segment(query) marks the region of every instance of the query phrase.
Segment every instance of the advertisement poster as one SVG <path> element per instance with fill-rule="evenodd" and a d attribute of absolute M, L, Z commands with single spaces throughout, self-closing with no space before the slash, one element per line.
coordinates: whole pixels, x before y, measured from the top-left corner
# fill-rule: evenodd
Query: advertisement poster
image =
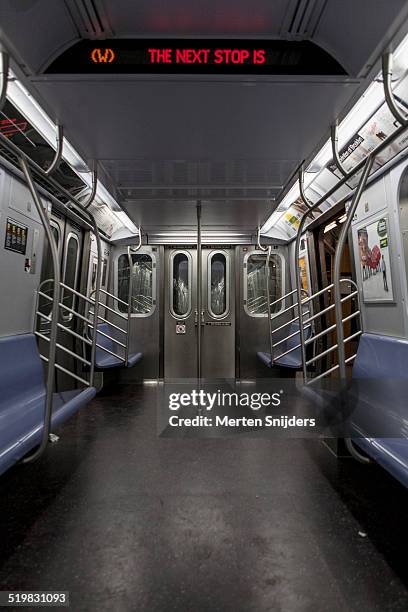
<path fill-rule="evenodd" d="M 307 258 L 306 254 L 299 257 L 299 266 L 300 270 L 301 282 L 302 289 L 304 289 L 308 294 L 309 292 L 309 282 L 308 273 Z"/>
<path fill-rule="evenodd" d="M 358 230 L 358 235 L 359 257 L 364 301 L 369 302 L 393 301 L 393 293 L 389 247 L 388 218 L 384 216 Z"/>
<path fill-rule="evenodd" d="M 373 115 L 370 119 L 346 144 L 339 152 L 340 159 L 343 165 L 344 169 L 348 172 L 364 159 L 395 131 L 399 127 L 399 123 L 395 119 L 385 102 Z M 404 149 L 408 144 L 408 130 L 405 130 L 400 137 L 392 143 L 376 157 L 373 167 L 373 173 L 384 165 Z M 339 179 L 344 178 L 332 159 L 327 166 L 327 169 Z M 347 181 L 347 185 L 351 188 L 355 188 L 359 181 L 360 173 Z M 395 96 L 400 105 L 406 108 L 408 107 L 402 98 Z"/>
<path fill-rule="evenodd" d="M 307 210 L 307 208 L 302 199 L 303 198 L 298 198 L 285 213 L 282 218 L 282 221 L 284 226 L 285 232 L 289 238 L 295 237 L 298 231 L 302 217 Z M 317 208 L 314 212 L 309 215 L 308 224 L 319 216 L 322 212 L 321 208 Z"/>

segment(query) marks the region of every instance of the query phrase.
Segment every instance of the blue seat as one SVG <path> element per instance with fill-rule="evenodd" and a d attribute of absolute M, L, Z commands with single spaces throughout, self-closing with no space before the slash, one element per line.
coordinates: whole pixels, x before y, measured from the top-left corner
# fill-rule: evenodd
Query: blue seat
<path fill-rule="evenodd" d="M 300 343 L 299 323 L 292 323 L 289 327 L 288 336 L 294 335 L 276 348 L 274 352 L 274 358 L 272 363 L 270 354 L 265 352 L 258 352 L 257 355 L 258 359 L 268 367 L 278 366 L 286 368 L 299 369 L 302 367 L 302 361 L 301 350 L 298 346 Z M 309 339 L 311 334 L 311 327 L 305 327 L 305 340 Z M 282 355 L 291 349 L 295 349 L 290 353 Z"/>
<path fill-rule="evenodd" d="M 407 402 L 408 392 L 408 340 L 373 334 L 364 333 L 361 337 L 353 369 L 353 384 L 350 391 L 355 407 L 352 414 L 351 423 L 353 441 L 404 485 L 408 487 L 408 406 Z"/>
<path fill-rule="evenodd" d="M 39 356 L 36 340 L 34 334 L 25 334 L 0 338 L 0 474 L 20 459 L 34 447 L 41 442 L 43 427 L 46 392 L 42 362 Z M 60 425 L 95 396 L 96 388 L 90 387 L 83 390 L 77 390 L 54 394 L 53 403 L 52 428 Z"/>
<path fill-rule="evenodd" d="M 141 360 L 143 355 L 139 352 L 133 353 L 129 355 L 128 363 L 126 364 L 120 357 L 124 358 L 124 349 L 118 343 L 114 341 L 115 337 L 115 329 L 106 323 L 97 325 L 97 345 L 95 359 L 95 368 L 98 370 L 126 367 L 130 368 L 137 364 Z M 104 348 L 118 356 L 112 355 L 104 350 L 102 349 Z M 107 334 L 111 338 L 106 338 Z"/>

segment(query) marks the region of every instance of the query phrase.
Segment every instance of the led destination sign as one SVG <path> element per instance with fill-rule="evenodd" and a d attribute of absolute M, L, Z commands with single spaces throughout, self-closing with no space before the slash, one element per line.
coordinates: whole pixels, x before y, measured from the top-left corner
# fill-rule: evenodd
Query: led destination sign
<path fill-rule="evenodd" d="M 325 51 L 310 41 L 288 41 L 208 40 L 156 40 L 137 40 L 133 39 L 123 40 L 112 39 L 97 41 L 80 41 L 61 55 L 44 71 L 48 74 L 212 74 L 316 75 L 317 74 L 344 75 L 345 71 L 340 64 Z"/>

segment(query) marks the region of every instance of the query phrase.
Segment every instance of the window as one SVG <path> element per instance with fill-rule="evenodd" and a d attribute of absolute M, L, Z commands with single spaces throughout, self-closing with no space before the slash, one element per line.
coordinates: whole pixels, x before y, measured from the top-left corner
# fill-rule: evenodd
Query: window
<path fill-rule="evenodd" d="M 209 255 L 208 264 L 208 309 L 211 315 L 216 318 L 221 318 L 227 315 L 229 308 L 229 273 L 227 255 L 223 252 L 214 252 Z"/>
<path fill-rule="evenodd" d="M 153 308 L 155 304 L 155 266 L 152 255 L 140 253 L 131 253 L 132 265 L 132 314 L 143 316 L 148 316 L 153 312 Z M 129 259 L 127 254 L 121 254 L 118 259 L 117 270 L 118 298 L 127 303 L 129 299 Z M 127 313 L 127 307 L 123 302 L 118 302 L 118 307 L 121 312 Z"/>
<path fill-rule="evenodd" d="M 97 267 L 98 261 L 97 257 L 93 257 L 92 264 L 92 268 L 91 287 L 91 291 L 92 295 L 93 293 L 96 289 L 96 285 Z"/>
<path fill-rule="evenodd" d="M 187 317 L 191 309 L 191 259 L 189 254 L 184 252 L 178 252 L 173 254 L 171 259 L 172 277 L 170 292 L 170 305 L 172 313 L 175 317 Z"/>
<path fill-rule="evenodd" d="M 41 279 L 44 281 L 49 280 L 54 278 L 53 262 L 49 245 L 48 240 L 45 238 L 42 267 Z M 45 297 L 39 296 L 39 311 L 50 318 L 52 309 L 52 301 L 51 301 Z M 58 225 L 51 219 L 50 224 L 51 230 L 57 246 L 57 250 L 59 254 L 60 242 L 60 231 Z M 39 318 L 40 324 L 40 331 L 43 333 L 49 333 L 50 326 L 50 322 L 41 317 Z M 53 283 L 49 282 L 44 284 L 41 291 L 50 297 L 53 297 Z"/>
<path fill-rule="evenodd" d="M 53 262 L 49 245 L 48 241 L 45 237 L 45 243 L 43 259 L 42 274 L 42 280 L 46 280 L 54 278 L 53 267 Z M 58 226 L 55 222 L 51 220 L 50 225 L 51 232 L 55 240 L 58 253 L 59 251 L 60 232 Z"/>
<path fill-rule="evenodd" d="M 79 242 L 78 238 L 75 234 L 70 233 L 67 240 L 64 273 L 64 284 L 74 289 L 76 288 L 79 259 Z M 64 290 L 62 299 L 63 304 L 69 308 L 73 309 L 75 304 L 75 295 L 70 291 Z M 63 309 L 63 317 L 66 321 L 72 319 L 73 314 Z"/>
<path fill-rule="evenodd" d="M 102 279 L 101 283 L 102 287 L 106 288 L 107 278 L 107 269 L 108 261 L 105 257 L 103 260 L 102 273 Z"/>
<path fill-rule="evenodd" d="M 244 304 L 246 312 L 251 316 L 267 316 L 268 311 L 267 300 L 267 288 L 266 265 L 267 255 L 264 253 L 257 252 L 247 255 L 244 261 Z M 283 307 L 283 303 L 272 304 L 282 296 L 284 288 L 283 261 L 280 255 L 276 254 L 272 254 L 270 258 L 269 269 L 269 290 L 272 314 L 278 313 Z"/>

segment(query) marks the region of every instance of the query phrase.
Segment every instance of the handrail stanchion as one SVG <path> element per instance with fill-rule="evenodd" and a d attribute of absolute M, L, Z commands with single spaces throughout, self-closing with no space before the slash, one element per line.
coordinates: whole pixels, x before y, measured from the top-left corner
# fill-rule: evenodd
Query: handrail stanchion
<path fill-rule="evenodd" d="M 93 161 L 92 180 L 92 189 L 87 201 L 82 205 L 85 210 L 89 209 L 88 208 L 93 202 L 95 198 L 97 189 L 98 175 L 98 169 L 96 160 Z"/>
<path fill-rule="evenodd" d="M 266 252 L 268 251 L 268 247 L 265 247 L 260 244 L 260 227 L 258 227 L 257 234 L 257 248 L 260 250 L 264 252 Z"/>
<path fill-rule="evenodd" d="M 91 357 L 90 378 L 90 383 L 93 387 L 95 371 L 95 366 L 97 343 L 97 333 L 99 316 L 100 300 L 100 294 L 102 271 L 102 246 L 99 229 L 96 221 L 93 216 L 89 212 L 89 216 L 93 225 L 93 232 L 95 236 L 97 251 L 97 262 L 95 296 L 94 312 L 93 317 L 94 327 L 92 337 Z"/>
<path fill-rule="evenodd" d="M 0 55 L 0 112 L 5 104 L 6 99 L 8 83 L 9 63 L 9 56 L 7 52 L 1 50 Z"/>
<path fill-rule="evenodd" d="M 57 126 L 56 145 L 56 150 L 54 158 L 51 163 L 50 167 L 44 172 L 48 175 L 51 175 L 58 167 L 60 163 L 62 155 L 63 149 L 63 135 L 64 131 L 62 125 L 58 124 Z"/>
<path fill-rule="evenodd" d="M 300 166 L 298 175 L 299 187 L 300 195 L 306 207 L 310 209 L 313 205 L 313 203 L 309 201 L 305 193 L 304 184 L 304 161 Z"/>
<path fill-rule="evenodd" d="M 273 352 L 273 338 L 272 321 L 271 317 L 272 315 L 271 311 L 270 292 L 270 261 L 272 249 L 271 245 L 268 248 L 268 252 L 266 260 L 266 282 L 267 304 L 268 323 L 269 329 L 269 339 L 270 353 L 271 363 L 273 364 L 274 357 Z"/>
<path fill-rule="evenodd" d="M 352 201 L 348 210 L 346 220 L 343 224 L 335 253 L 333 279 L 334 298 L 338 352 L 338 359 L 340 378 L 346 379 L 346 369 L 344 343 L 343 316 L 342 309 L 340 280 L 341 264 L 341 260 L 349 229 L 356 210 L 367 182 L 375 157 L 370 155 L 367 160 L 357 188 L 353 196 Z"/>
<path fill-rule="evenodd" d="M 268 319 L 269 339 L 269 343 L 271 363 L 273 363 L 273 340 L 272 336 L 273 332 L 272 327 L 271 313 L 270 290 L 270 272 L 269 267 L 272 249 L 271 244 L 267 247 L 262 246 L 260 242 L 260 227 L 258 227 L 257 238 L 257 248 L 262 251 L 268 253 L 265 264 L 266 291 L 267 297 L 267 313 Z"/>
<path fill-rule="evenodd" d="M 350 175 L 345 169 L 340 158 L 338 147 L 338 120 L 331 127 L 331 141 L 333 158 L 337 168 L 345 179 Z"/>
<path fill-rule="evenodd" d="M 29 463 L 34 461 L 42 455 L 48 444 L 52 414 L 56 351 L 58 323 L 60 280 L 58 250 L 49 222 L 48 218 L 38 194 L 28 166 L 24 157 L 21 157 L 19 161 L 44 229 L 50 248 L 53 270 L 53 292 L 51 318 L 50 338 L 48 360 L 48 365 L 44 422 L 41 444 L 35 452 L 24 459 L 23 463 Z"/>
<path fill-rule="evenodd" d="M 302 285 L 301 270 L 299 264 L 301 238 L 306 221 L 309 215 L 321 204 L 320 200 L 314 204 L 310 203 L 308 199 L 306 198 L 304 190 L 304 168 L 302 163 L 300 168 L 298 177 L 300 194 L 307 208 L 300 221 L 298 232 L 296 238 L 294 255 L 295 259 L 295 273 L 297 300 L 299 328 L 299 335 L 301 348 L 302 364 L 302 368 L 304 383 L 307 379 L 306 350 L 303 315 L 302 294 Z"/>
<path fill-rule="evenodd" d="M 393 93 L 392 88 L 393 62 L 393 58 L 392 53 L 388 52 L 382 56 L 382 72 L 384 91 L 386 101 L 389 109 L 397 121 L 403 126 L 408 126 L 408 118 L 402 114 L 402 112 L 399 107 Z"/>
<path fill-rule="evenodd" d="M 127 317 L 127 339 L 126 344 L 125 355 L 126 365 L 128 365 L 130 347 L 131 329 L 131 316 L 133 308 L 132 300 L 133 286 L 133 280 L 132 267 L 133 269 L 132 253 L 136 253 L 141 248 L 142 244 L 142 233 L 140 225 L 138 229 L 139 240 L 138 245 L 135 247 L 128 246 L 128 253 L 129 275 L 128 308 Z"/>

